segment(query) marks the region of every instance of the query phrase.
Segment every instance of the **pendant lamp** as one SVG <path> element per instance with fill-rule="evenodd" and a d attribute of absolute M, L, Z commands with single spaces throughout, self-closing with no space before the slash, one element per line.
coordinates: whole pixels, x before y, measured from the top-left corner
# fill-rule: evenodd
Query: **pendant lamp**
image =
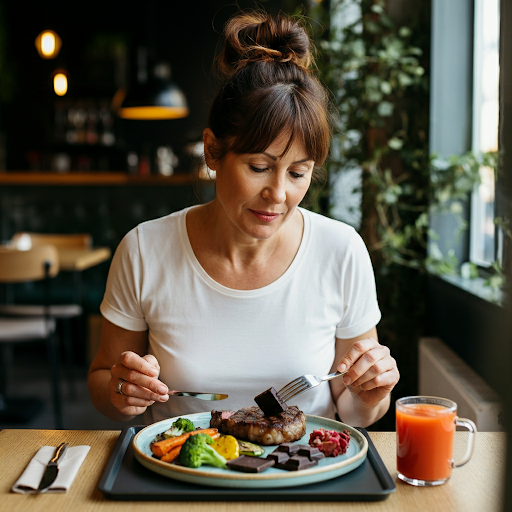
<path fill-rule="evenodd" d="M 139 69 L 139 82 L 127 91 L 123 89 L 119 90 L 114 97 L 112 104 L 113 109 L 117 111 L 117 115 L 123 119 L 146 120 L 156 120 L 175 119 L 187 117 L 189 113 L 187 102 L 184 94 L 181 90 L 171 79 L 171 71 L 169 63 L 158 63 L 149 74 Z"/>

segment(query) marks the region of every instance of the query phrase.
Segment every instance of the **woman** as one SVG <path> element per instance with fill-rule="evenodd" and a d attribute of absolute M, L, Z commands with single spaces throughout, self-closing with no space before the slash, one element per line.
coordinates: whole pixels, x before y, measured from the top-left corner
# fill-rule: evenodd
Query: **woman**
<path fill-rule="evenodd" d="M 104 317 L 99 351 L 89 370 L 89 386 L 93 404 L 111 419 L 126 420 L 143 413 L 148 423 L 169 417 L 219 408 L 234 409 L 254 405 L 254 397 L 271 386 L 278 389 L 301 374 L 325 375 L 331 371 L 348 369 L 347 375 L 324 384 L 290 401 L 306 413 L 333 418 L 336 412 L 346 423 L 368 427 L 389 409 L 390 394 L 400 375 L 388 349 L 378 343 L 376 327 L 380 317 L 371 262 L 360 236 L 349 226 L 299 208 L 313 177 L 327 156 L 330 137 L 326 93 L 311 71 L 311 43 L 301 24 L 285 16 L 273 18 L 261 12 L 241 13 L 227 22 L 225 47 L 219 64 L 227 77 L 212 106 L 208 126 L 204 132 L 205 158 L 209 168 L 216 171 L 216 195 L 212 201 L 139 225 L 123 239 L 113 259 L 101 311 Z M 230 397 L 222 402 L 208 402 L 170 395 L 170 390 L 226 393 Z"/>

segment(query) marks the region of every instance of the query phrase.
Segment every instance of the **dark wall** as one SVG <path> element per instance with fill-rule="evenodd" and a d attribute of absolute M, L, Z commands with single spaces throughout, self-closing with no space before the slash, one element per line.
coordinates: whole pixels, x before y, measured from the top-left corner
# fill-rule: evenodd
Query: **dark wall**
<path fill-rule="evenodd" d="M 503 167 L 503 188 L 506 199 L 508 218 L 512 218 L 512 84 L 512 6 L 509 1 L 501 0 L 500 4 L 501 12 L 500 41 L 500 68 L 502 87 L 500 92 L 501 98 L 501 111 L 500 144 L 504 150 Z M 512 343 L 512 301 L 509 300 L 507 311 L 508 315 L 508 324 L 505 324 L 505 328 L 496 333 L 502 340 L 504 351 L 500 356 L 501 364 L 507 366 L 507 370 L 498 375 L 500 389 L 508 390 L 504 394 L 505 415 L 508 433 L 510 434 L 512 422 L 512 395 L 510 391 L 512 387 L 512 374 L 510 367 L 512 360 L 512 352 L 510 348 Z M 503 511 L 512 510 L 512 443 L 508 442 L 507 447 L 507 454 L 505 491 Z M 506 252 L 505 268 L 508 276 L 508 295 L 512 297 L 512 246 L 510 239 Z"/>
<path fill-rule="evenodd" d="M 430 276 L 428 283 L 428 317 L 427 335 L 439 337 L 448 345 L 470 366 L 492 386 L 498 394 L 502 395 L 501 376 L 509 372 L 505 348 L 510 340 L 503 339 L 503 332 L 510 332 L 505 326 L 510 325 L 510 313 L 503 306 L 487 301 L 435 276 Z"/>
<path fill-rule="evenodd" d="M 62 0 L 48 2 L 0 0 L 0 28 L 4 29 L 5 48 L 0 47 L 0 52 L 9 66 L 0 72 L 9 72 L 13 91 L 0 107 L 0 144 L 5 135 L 8 170 L 52 170 L 51 155 L 60 152 L 70 153 L 73 162 L 71 170 L 126 171 L 126 155 L 129 150 L 140 152 L 149 146 L 152 152 L 158 145 L 170 145 L 178 155 L 186 142 L 200 140 L 206 125 L 209 107 L 221 81 L 213 66 L 224 23 L 241 8 L 253 8 L 257 3 L 246 0 L 225 0 L 121 2 L 117 0 L 91 0 L 80 4 Z M 168 214 L 212 196 L 213 186 L 204 186 L 198 191 L 191 186 L 125 186 L 4 186 L 0 188 L 0 241 L 5 241 L 18 231 L 69 233 L 86 231 L 92 235 L 94 245 L 107 246 L 114 250 L 123 236 L 140 222 Z M 117 143 L 112 147 L 58 142 L 55 135 L 55 109 L 57 98 L 52 87 L 52 73 L 58 68 L 67 69 L 70 88 L 63 100 L 67 105 L 79 102 L 110 102 L 119 87 L 130 86 L 136 79 L 136 56 L 139 46 L 145 46 L 153 59 L 170 62 L 174 81 L 184 90 L 191 114 L 185 119 L 166 121 L 132 121 L 116 119 L 114 127 Z M 96 311 L 103 292 L 108 264 L 88 270 L 85 295 L 87 309 Z M 62 38 L 62 49 L 55 60 L 43 60 L 38 56 L 34 43 L 36 36 L 44 29 L 53 29 Z M 264 0 L 258 3 L 271 13 L 283 10 L 290 12 L 287 1 Z M 76 164 L 82 156 L 91 159 L 90 169 L 77 169 Z M 177 172 L 187 172 L 183 159 Z M 124 51 L 113 52 L 112 47 L 120 44 Z M 39 156 L 36 163 L 30 158 L 35 152 Z"/>
<path fill-rule="evenodd" d="M 211 68 L 224 22 L 239 9 L 229 0 L 188 1 L 161 1 L 129 2 L 92 0 L 78 4 L 62 0 L 47 2 L 13 2 L 3 0 L 4 24 L 6 31 L 6 57 L 12 66 L 12 74 L 15 85 L 12 97 L 0 113 L 0 130 L 5 131 L 7 154 L 7 169 L 28 169 L 27 153 L 31 150 L 45 151 L 51 148 L 53 141 L 52 129 L 56 96 L 52 89 L 51 76 L 56 68 L 65 68 L 69 73 L 69 91 L 65 98 L 73 101 L 92 98 L 111 100 L 119 85 L 134 83 L 136 72 L 136 50 L 141 45 L 148 47 L 155 59 L 169 61 L 175 81 L 185 93 L 190 107 L 190 116 L 184 119 L 169 121 L 117 121 L 118 149 L 124 154 L 127 149 L 138 149 L 148 143 L 154 146 L 164 144 L 171 145 L 177 151 L 188 141 L 201 139 L 210 104 L 220 82 Z M 59 34 L 63 42 L 61 51 L 56 59 L 44 60 L 38 56 L 34 44 L 35 37 L 45 28 L 51 28 Z M 108 55 L 108 49 L 101 54 L 101 42 L 112 42 L 112 37 L 125 43 L 126 58 L 124 63 Z M 287 2 L 268 0 L 259 3 L 269 12 L 277 12 Z M 254 7 L 256 2 L 240 0 L 236 3 L 241 8 Z M 110 165 L 114 167 L 124 166 L 124 160 L 114 156 Z"/>

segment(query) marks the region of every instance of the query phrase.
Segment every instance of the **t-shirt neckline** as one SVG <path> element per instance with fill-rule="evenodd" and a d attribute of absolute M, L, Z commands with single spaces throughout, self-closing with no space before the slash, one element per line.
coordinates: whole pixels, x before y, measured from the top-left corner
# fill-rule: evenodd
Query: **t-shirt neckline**
<path fill-rule="evenodd" d="M 261 288 L 249 290 L 239 290 L 226 287 L 216 281 L 206 272 L 197 259 L 192 248 L 188 234 L 186 224 L 186 218 L 187 212 L 197 206 L 191 206 L 181 211 L 180 218 L 180 236 L 186 255 L 196 274 L 210 287 L 223 294 L 235 297 L 244 298 L 251 298 L 267 294 L 272 292 L 284 285 L 292 277 L 300 263 L 306 250 L 310 237 L 310 233 L 311 225 L 309 215 L 307 215 L 307 210 L 299 207 L 297 209 L 303 217 L 304 225 L 301 242 L 298 250 L 291 264 L 281 276 L 273 282 Z"/>

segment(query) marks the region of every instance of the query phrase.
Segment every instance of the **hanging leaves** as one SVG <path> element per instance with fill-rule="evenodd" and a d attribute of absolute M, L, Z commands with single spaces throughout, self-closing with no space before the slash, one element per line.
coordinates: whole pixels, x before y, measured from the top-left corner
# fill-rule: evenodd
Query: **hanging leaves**
<path fill-rule="evenodd" d="M 449 212 L 456 218 L 459 229 L 467 227 L 461 204 L 480 181 L 480 168 L 485 165 L 497 170 L 497 155 L 493 153 L 478 155 L 471 153 L 446 159 L 428 153 L 428 78 L 424 65 L 428 60 L 423 53 L 428 50 L 413 43 L 422 39 L 416 36 L 414 25 L 397 27 L 386 12 L 385 2 L 381 0 L 332 0 L 329 13 L 323 13 L 324 38 L 319 41 L 322 57 L 319 61 L 319 67 L 325 82 L 332 93 L 335 131 L 327 171 L 332 176 L 360 167 L 363 178 L 363 217 L 360 231 L 368 246 L 376 266 L 399 265 L 442 273 L 453 273 L 459 264 L 453 252 L 444 255 L 431 244 L 431 252 L 427 256 L 427 239 L 434 240 L 437 236 L 429 227 L 429 213 L 434 212 Z"/>

